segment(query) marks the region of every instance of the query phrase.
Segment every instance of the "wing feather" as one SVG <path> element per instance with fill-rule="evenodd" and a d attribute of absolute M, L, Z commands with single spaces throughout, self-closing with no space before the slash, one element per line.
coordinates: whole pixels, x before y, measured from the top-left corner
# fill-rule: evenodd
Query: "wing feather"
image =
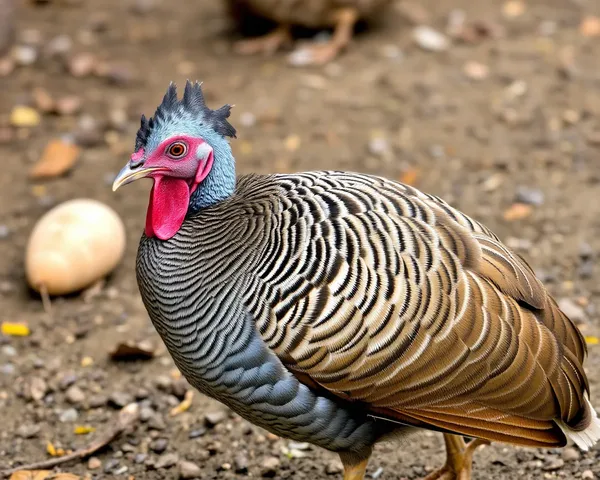
<path fill-rule="evenodd" d="M 269 318 L 264 320 L 263 339 L 292 371 L 311 384 L 316 384 L 343 398 L 363 402 L 379 416 L 446 431 L 528 445 L 561 445 L 567 440 L 556 422 L 578 427 L 588 407 L 584 397 L 589 388 L 581 365 L 586 353 L 584 340 L 574 324 L 562 313 L 526 262 L 504 246 L 492 232 L 440 200 L 410 187 L 380 178 L 329 172 L 302 176 L 302 188 L 295 188 L 290 177 L 279 177 L 286 185 L 280 217 L 296 220 L 277 233 L 279 241 L 288 243 L 286 264 L 276 281 L 273 271 L 259 279 L 276 293 Z"/>

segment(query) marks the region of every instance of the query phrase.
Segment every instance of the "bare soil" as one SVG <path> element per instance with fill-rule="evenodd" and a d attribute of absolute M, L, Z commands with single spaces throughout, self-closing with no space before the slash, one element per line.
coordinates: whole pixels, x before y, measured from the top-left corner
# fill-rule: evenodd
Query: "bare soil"
<path fill-rule="evenodd" d="M 47 442 L 69 451 L 85 445 L 107 427 L 121 405 L 138 399 L 143 417 L 136 429 L 97 453 L 97 460 L 69 463 L 61 469 L 94 478 L 178 479 L 182 460 L 198 465 L 201 479 L 260 477 L 310 479 L 342 478 L 334 454 L 272 437 L 197 393 L 189 410 L 171 417 L 169 411 L 181 401 L 188 386 L 178 376 L 142 306 L 135 280 L 134 259 L 145 216 L 149 185 L 141 181 L 113 194 L 109 184 L 131 153 L 140 113 L 152 114 L 171 79 L 182 85 L 186 78 L 203 80 L 210 106 L 235 103 L 231 121 L 239 130 L 233 145 L 240 173 L 340 169 L 373 173 L 414 183 L 419 189 L 439 195 L 492 228 L 509 245 L 523 255 L 591 339 L 587 364 L 594 404 L 600 412 L 600 346 L 591 344 L 600 333 L 600 286 L 596 261 L 600 252 L 600 38 L 579 25 L 585 18 L 600 14 L 599 0 L 528 0 L 522 13 L 508 18 L 503 11 L 512 7 L 499 1 L 423 0 L 424 22 L 443 34 L 450 14 L 460 8 L 481 34 L 466 42 L 455 38 L 444 52 L 431 52 L 414 45 L 412 9 L 392 9 L 384 21 L 361 29 L 350 49 L 331 66 L 301 70 L 287 65 L 285 52 L 271 57 L 239 57 L 229 52 L 236 34 L 218 1 L 57 1 L 20 3 L 16 46 L 29 46 L 39 54 L 33 65 L 21 65 L 0 75 L 0 321 L 27 322 L 32 332 L 28 337 L 0 336 L 0 463 L 7 467 L 49 458 Z M 124 260 L 107 282 L 84 294 L 54 299 L 51 318 L 45 314 L 39 297 L 27 289 L 22 261 L 27 238 L 37 219 L 58 202 L 77 197 L 92 197 L 108 203 L 124 218 L 129 240 Z M 590 452 L 523 449 L 495 443 L 476 454 L 474 479 L 600 478 L 600 447 Z M 445 461 L 440 435 L 422 432 L 398 444 L 379 446 L 369 466 L 369 476 L 383 480 L 418 479 Z M 49 140 L 73 134 L 84 147 L 78 163 L 67 176 L 34 183 L 27 174 Z M 10 112 L 16 105 L 32 105 L 36 86 L 58 99 L 70 94 L 82 103 L 81 113 L 60 115 L 43 113 L 39 126 L 18 129 L 9 125 Z M 154 359 L 123 362 L 111 360 L 108 353 L 122 340 L 152 341 L 156 349 Z M 74 427 L 84 425 L 98 429 L 87 435 L 75 435 Z M 73 42 L 59 52 L 65 37 Z M 19 63 L 28 63 L 22 50 Z"/>

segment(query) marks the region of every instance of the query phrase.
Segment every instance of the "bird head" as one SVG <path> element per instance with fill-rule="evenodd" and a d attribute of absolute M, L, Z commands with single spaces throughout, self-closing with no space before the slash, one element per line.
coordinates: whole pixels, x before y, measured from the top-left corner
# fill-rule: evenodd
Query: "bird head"
<path fill-rule="evenodd" d="M 148 119 L 142 115 L 140 128 L 137 133 L 134 151 L 129 161 L 119 173 L 113 183 L 113 192 L 121 186 L 142 178 L 152 178 L 153 184 L 147 213 L 145 232 L 147 236 L 167 240 L 176 234 L 189 211 L 209 206 L 231 195 L 235 187 L 235 165 L 227 137 L 235 137 L 236 129 L 227 121 L 232 106 L 226 105 L 216 110 L 211 110 L 206 106 L 200 83 L 187 81 L 182 99 L 178 99 L 175 83 L 171 83 L 154 116 Z"/>

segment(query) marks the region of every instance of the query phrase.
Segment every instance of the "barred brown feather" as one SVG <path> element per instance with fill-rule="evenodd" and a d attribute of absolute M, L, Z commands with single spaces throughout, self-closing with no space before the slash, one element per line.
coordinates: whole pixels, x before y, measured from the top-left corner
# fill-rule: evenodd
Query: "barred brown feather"
<path fill-rule="evenodd" d="M 506 248 L 490 230 L 437 198 L 402 184 L 374 176 L 337 172 L 311 172 L 302 174 L 241 177 L 233 197 L 187 218 L 178 234 L 167 242 L 143 237 L 138 257 L 138 276 L 142 295 L 154 322 L 182 371 L 199 389 L 227 403 L 247 418 L 277 433 L 310 441 L 334 450 L 342 450 L 342 431 L 349 445 L 361 438 L 359 449 L 383 434 L 368 418 L 378 418 L 460 434 L 533 446 L 564 446 L 567 437 L 599 425 L 587 398 L 588 386 L 582 363 L 586 354 L 585 342 L 574 324 L 562 313 L 526 262 Z M 241 375 L 239 362 L 231 360 L 233 353 L 242 355 L 254 337 L 246 331 L 248 321 L 270 353 L 318 398 L 314 404 L 304 399 L 288 404 L 285 412 L 275 384 L 269 383 L 271 408 L 252 400 L 249 391 L 231 387 L 224 379 Z M 353 412 L 354 427 L 333 419 L 327 425 L 339 433 L 318 434 L 314 410 L 320 401 L 331 411 Z"/>

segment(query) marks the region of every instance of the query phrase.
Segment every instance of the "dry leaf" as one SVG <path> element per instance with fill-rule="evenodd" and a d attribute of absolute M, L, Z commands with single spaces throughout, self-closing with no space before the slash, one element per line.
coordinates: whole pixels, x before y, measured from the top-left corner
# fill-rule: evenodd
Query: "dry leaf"
<path fill-rule="evenodd" d="M 15 472 L 10 476 L 9 480 L 45 480 L 49 475 L 53 473 L 52 471 L 48 470 L 20 470 Z"/>
<path fill-rule="evenodd" d="M 10 336 L 27 336 L 31 333 L 29 328 L 26 324 L 18 323 L 7 322 L 3 322 L 1 326 L 1 330 L 3 335 Z"/>
<path fill-rule="evenodd" d="M 295 151 L 299 148 L 301 141 L 299 136 L 297 135 L 289 135 L 285 140 L 285 149 L 291 152 Z"/>
<path fill-rule="evenodd" d="M 123 342 L 118 344 L 110 354 L 111 359 L 116 361 L 123 360 L 144 360 L 153 358 L 154 354 L 154 348 L 149 342 L 143 341 L 138 343 L 130 342 Z"/>
<path fill-rule="evenodd" d="M 418 177 L 418 170 L 414 168 L 411 168 L 400 175 L 399 181 L 402 183 L 413 186 L 415 184 Z"/>
<path fill-rule="evenodd" d="M 31 178 L 45 178 L 58 176 L 70 170 L 76 162 L 80 152 L 80 148 L 76 145 L 67 141 L 61 140 L 52 140 L 46 147 L 39 161 L 34 165 L 30 171 Z"/>
<path fill-rule="evenodd" d="M 533 209 L 531 205 L 520 203 L 515 203 L 505 211 L 503 216 L 506 221 L 513 221 L 523 219 L 527 217 L 532 213 Z"/>
<path fill-rule="evenodd" d="M 582 21 L 580 25 L 580 32 L 582 36 L 589 37 L 600 37 L 600 17 L 592 16 L 586 16 Z"/>
<path fill-rule="evenodd" d="M 525 12 L 525 3 L 519 0 L 510 0 L 505 2 L 502 9 L 503 13 L 506 17 L 512 18 L 520 16 Z"/>
<path fill-rule="evenodd" d="M 94 361 L 92 357 L 88 356 L 84 356 L 81 360 L 81 366 L 85 368 L 90 366 L 93 365 Z"/>
<path fill-rule="evenodd" d="M 188 390 L 185 394 L 184 400 L 170 411 L 170 416 L 175 416 L 188 410 L 192 403 L 194 393 L 193 390 Z"/>
<path fill-rule="evenodd" d="M 79 435 L 83 435 L 91 433 L 95 431 L 95 427 L 89 426 L 75 426 L 74 430 L 74 434 Z"/>
<path fill-rule="evenodd" d="M 588 345 L 596 345 L 600 344 L 600 340 L 598 337 L 594 336 L 587 336 L 586 335 L 585 340 Z"/>

